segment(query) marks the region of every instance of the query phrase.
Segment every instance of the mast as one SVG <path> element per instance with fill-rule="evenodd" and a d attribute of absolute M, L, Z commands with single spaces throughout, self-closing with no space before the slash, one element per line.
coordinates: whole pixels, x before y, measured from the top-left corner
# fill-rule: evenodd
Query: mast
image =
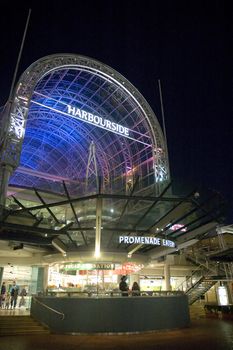
<path fill-rule="evenodd" d="M 31 13 L 31 9 L 29 9 L 26 23 L 24 31 L 23 36 L 21 43 L 20 49 L 17 60 L 16 64 L 12 81 L 9 96 L 9 101 L 11 101 L 13 93 L 15 83 L 17 75 L 20 62 L 22 54 L 25 41 L 26 36 L 29 23 Z"/>
<path fill-rule="evenodd" d="M 158 79 L 159 92 L 160 100 L 161 111 L 162 119 L 162 126 L 164 135 L 165 147 L 165 151 L 167 156 L 167 160 L 168 164 L 167 163 L 168 169 L 168 173 L 170 178 L 170 172 L 169 159 L 168 148 L 167 139 L 166 128 L 164 112 L 163 99 L 162 95 L 162 91 L 160 79 Z"/>

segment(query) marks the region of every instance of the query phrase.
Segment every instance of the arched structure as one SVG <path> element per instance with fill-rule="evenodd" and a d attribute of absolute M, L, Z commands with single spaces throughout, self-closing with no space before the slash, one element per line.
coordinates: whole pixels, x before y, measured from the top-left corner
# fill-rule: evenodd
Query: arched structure
<path fill-rule="evenodd" d="M 201 232 L 205 233 L 216 224 L 211 220 L 219 215 L 218 206 L 215 212 L 203 210 L 199 203 L 192 201 L 192 193 L 185 197 L 164 197 L 170 185 L 168 160 L 162 132 L 157 119 L 147 102 L 133 85 L 113 69 L 95 60 L 82 56 L 71 54 L 57 54 L 42 58 L 31 65 L 22 75 L 16 87 L 12 101 L 8 101 L 2 112 L 2 127 L 0 133 L 1 148 L 0 153 L 0 201 L 2 233 L 1 239 L 33 245 L 46 247 L 45 251 L 54 253 L 53 247 L 63 252 L 70 252 L 70 258 L 75 262 L 77 250 L 82 261 L 90 261 L 90 252 L 100 254 L 100 245 L 107 261 L 120 261 L 128 255 L 140 253 L 137 261 L 148 260 L 155 249 L 159 256 L 167 254 L 171 247 L 163 248 L 148 244 L 135 244 L 134 237 L 141 236 L 171 238 L 183 244 L 187 240 L 183 236 L 189 233 L 189 239 L 195 238 Z M 58 258 L 54 254 L 45 256 L 45 262 Z M 121 234 L 130 236 L 129 240 L 119 240 Z"/>
<path fill-rule="evenodd" d="M 141 94 L 121 75 L 109 67 L 95 60 L 86 57 L 69 54 L 59 54 L 43 58 L 32 64 L 22 75 L 16 88 L 10 111 L 10 123 L 4 149 L 4 162 L 16 170 L 10 181 L 11 184 L 29 187 L 34 187 L 55 192 L 61 192 L 61 188 L 56 182 L 66 181 L 70 188 L 71 193 L 82 193 L 84 189 L 85 177 L 88 160 L 88 150 L 91 143 L 95 144 L 98 174 L 103 180 L 103 185 L 107 192 L 115 192 L 127 188 L 127 184 L 132 186 L 137 176 L 145 182 L 141 187 L 154 186 L 153 193 L 158 195 L 169 177 L 167 157 L 162 133 L 158 122 L 153 112 Z M 26 132 L 24 137 L 25 126 Z"/>

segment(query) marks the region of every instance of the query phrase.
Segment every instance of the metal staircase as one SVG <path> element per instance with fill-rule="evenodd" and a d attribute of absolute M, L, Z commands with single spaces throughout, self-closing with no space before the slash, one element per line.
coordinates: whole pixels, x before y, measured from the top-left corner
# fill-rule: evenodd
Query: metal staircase
<path fill-rule="evenodd" d="M 188 297 L 189 305 L 191 305 L 201 298 L 204 294 L 220 280 L 226 278 L 225 272 L 222 265 L 215 262 L 209 261 L 205 253 L 201 249 L 197 251 L 196 250 L 195 255 L 191 254 L 186 254 L 186 260 L 191 262 L 192 264 L 197 266 L 196 270 L 194 270 L 191 276 L 186 279 L 185 283 L 187 288 L 185 293 Z"/>
<path fill-rule="evenodd" d="M 209 251 L 202 247 L 198 248 L 193 251 L 186 252 L 185 256 L 186 260 L 197 266 L 197 267 L 189 278 L 187 278 L 185 282 L 186 292 L 189 301 L 189 305 L 192 305 L 196 301 L 202 297 L 206 292 L 220 280 L 232 280 L 232 272 L 231 270 L 232 266 L 227 266 L 233 264 L 219 263 L 209 260 Z M 223 237 L 220 235 L 218 235 L 220 249 L 221 248 L 225 247 Z"/>
<path fill-rule="evenodd" d="M 188 297 L 189 305 L 191 305 L 196 301 L 202 297 L 209 289 L 217 283 L 217 280 L 212 279 L 212 280 L 204 276 L 203 276 L 185 292 Z"/>

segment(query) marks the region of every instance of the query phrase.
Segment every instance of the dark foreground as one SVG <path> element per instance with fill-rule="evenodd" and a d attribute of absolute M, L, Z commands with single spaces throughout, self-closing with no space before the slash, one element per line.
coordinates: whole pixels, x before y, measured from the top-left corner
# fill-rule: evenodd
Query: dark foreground
<path fill-rule="evenodd" d="M 233 322 L 220 320 L 200 318 L 192 321 L 190 328 L 180 330 L 166 331 L 159 331 L 151 333 L 124 335 L 78 335 L 74 336 L 70 335 L 56 335 L 52 334 L 46 335 L 10 336 L 0 337 L 0 350 L 59 350 L 63 349 L 67 350 L 92 349 L 99 350 L 110 349 L 133 350 L 162 349 L 187 350 L 196 349 L 201 350 L 216 349 L 233 350 Z"/>

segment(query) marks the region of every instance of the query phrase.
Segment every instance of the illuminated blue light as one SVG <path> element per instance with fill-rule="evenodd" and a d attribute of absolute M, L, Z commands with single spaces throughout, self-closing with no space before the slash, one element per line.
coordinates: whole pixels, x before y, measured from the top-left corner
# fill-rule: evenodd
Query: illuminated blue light
<path fill-rule="evenodd" d="M 96 147 L 96 156 L 98 168 L 98 174 L 106 178 L 123 176 L 126 172 L 128 167 L 134 168 L 139 173 L 145 173 L 149 167 L 145 164 L 145 170 L 141 168 L 141 163 L 151 162 L 152 156 L 152 144 L 148 126 L 144 116 L 135 102 L 127 93 L 111 82 L 92 73 L 80 70 L 65 69 L 52 72 L 37 83 L 30 106 L 20 163 L 22 173 L 15 171 L 9 183 L 24 186 L 34 187 L 62 192 L 62 184 L 58 184 L 58 177 L 72 180 L 85 179 L 89 146 L 92 140 Z M 131 130 L 134 137 L 124 137 L 76 119 L 67 113 L 67 105 L 74 106 Z M 58 176 L 54 183 L 47 174 Z M 76 191 L 77 183 L 70 192 Z M 32 171 L 27 173 L 25 169 Z"/>

